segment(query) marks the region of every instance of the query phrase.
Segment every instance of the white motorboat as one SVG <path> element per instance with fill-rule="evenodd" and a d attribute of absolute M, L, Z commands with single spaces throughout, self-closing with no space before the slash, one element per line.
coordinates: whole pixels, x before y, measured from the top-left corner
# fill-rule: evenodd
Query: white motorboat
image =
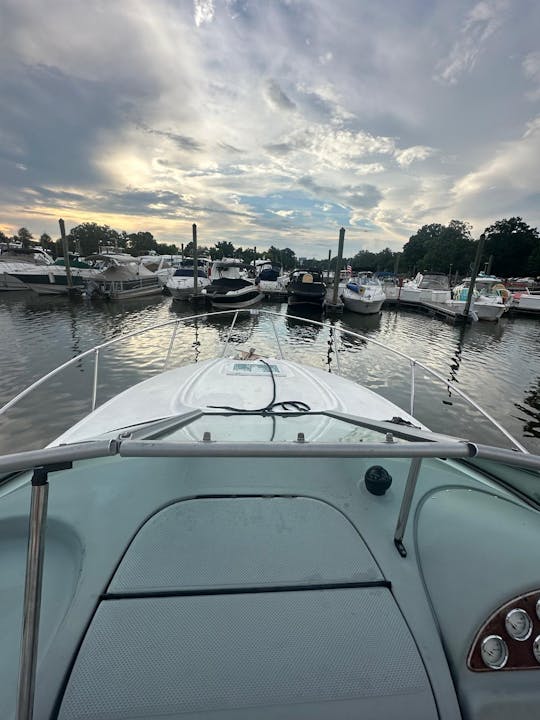
<path fill-rule="evenodd" d="M 107 267 L 85 284 L 84 292 L 87 298 L 93 299 L 118 300 L 156 295 L 162 293 L 162 286 L 156 274 L 149 270 L 141 263 L 137 262 L 136 258 L 131 257 L 131 261 L 103 257 Z"/>
<path fill-rule="evenodd" d="M 70 286 L 63 258 L 58 258 L 53 264 L 41 265 L 28 265 L 9 272 L 10 276 L 21 282 L 28 288 L 40 295 L 65 295 L 71 292 L 81 293 L 87 282 L 99 275 L 101 269 L 78 257 L 71 257 L 70 262 L 71 282 Z"/>
<path fill-rule="evenodd" d="M 415 367 L 464 399 L 460 387 L 398 351 L 383 350 L 411 363 L 411 391 L 409 412 L 346 378 L 288 360 L 276 328 L 277 353 L 233 352 L 230 332 L 218 358 L 174 368 L 174 343 L 183 342 L 178 318 L 159 327 L 171 326 L 165 370 L 98 406 L 99 358 L 125 340 L 118 337 L 66 362 L 63 369 L 94 357 L 92 412 L 43 449 L 0 456 L 0 632 L 1 718 L 24 720 L 230 719 L 301 720 L 312 718 L 387 720 L 451 720 L 502 717 L 525 720 L 535 717 L 540 701 L 540 507 L 537 488 L 540 462 L 485 413 L 479 426 L 492 421 L 512 450 L 433 433 L 413 416 Z M 266 345 L 278 313 L 257 314 L 269 322 L 250 343 Z M 10 408 L 34 389 L 48 382 L 61 368 L 41 379 L 0 410 L 6 422 Z M 333 327 L 334 352 L 339 355 L 337 332 Z M 366 344 L 371 338 L 347 333 Z M 127 335 L 128 343 L 143 332 Z"/>
<path fill-rule="evenodd" d="M 28 286 L 14 275 L 19 272 L 24 273 L 28 268 L 36 266 L 42 268 L 53 264 L 53 258 L 41 248 L 34 247 L 28 250 L 7 247 L 0 250 L 0 291 L 12 291 L 29 290 Z"/>
<path fill-rule="evenodd" d="M 199 262 L 197 271 L 196 284 L 195 287 L 194 268 L 194 261 L 192 260 L 184 260 L 174 272 L 172 276 L 168 278 L 165 284 L 166 289 L 174 299 L 186 299 L 205 288 L 209 286 L 210 282 L 205 264 Z"/>
<path fill-rule="evenodd" d="M 243 263 L 234 259 L 225 258 L 213 262 L 211 267 L 210 282 L 202 291 L 210 301 L 213 307 L 217 309 L 242 308 L 249 307 L 259 302 L 265 297 L 253 280 L 247 279 Z"/>
<path fill-rule="evenodd" d="M 501 279 L 497 277 L 481 273 L 476 277 L 473 293 L 474 303 L 471 303 L 471 309 L 477 316 L 479 320 L 498 321 L 511 305 L 511 294 L 504 286 Z M 470 285 L 470 278 L 465 278 L 462 283 L 454 287 L 452 292 L 453 298 L 449 303 L 456 312 L 463 312 L 465 307 Z"/>
<path fill-rule="evenodd" d="M 280 298 L 287 295 L 287 285 L 290 277 L 286 274 L 283 274 L 281 268 L 267 259 L 262 259 L 255 262 L 256 272 L 255 282 L 258 286 L 260 290 L 266 296 L 270 298 Z"/>
<path fill-rule="evenodd" d="M 451 300 L 451 291 L 447 274 L 437 273 L 417 273 L 414 279 L 404 282 L 398 294 L 400 301 L 412 302 L 443 303 Z"/>
<path fill-rule="evenodd" d="M 532 293 L 526 288 L 518 292 L 513 293 L 511 308 L 520 311 L 533 314 L 537 314 L 540 313 L 540 293 Z"/>
<path fill-rule="evenodd" d="M 362 314 L 376 314 L 380 311 L 385 300 L 386 296 L 379 280 L 373 276 L 363 275 L 351 279 L 342 290 L 341 295 L 342 302 L 347 310 Z"/>

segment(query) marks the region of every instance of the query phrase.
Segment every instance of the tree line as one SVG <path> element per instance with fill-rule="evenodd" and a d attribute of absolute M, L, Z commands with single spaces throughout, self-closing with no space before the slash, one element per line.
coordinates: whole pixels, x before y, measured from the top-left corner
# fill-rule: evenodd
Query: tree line
<path fill-rule="evenodd" d="M 382 271 L 413 275 L 418 271 L 452 273 L 462 276 L 470 273 L 479 241 L 472 238 L 470 223 L 452 219 L 447 225 L 436 223 L 424 225 L 411 236 L 400 253 L 387 247 L 377 253 L 362 249 L 354 255 L 343 260 L 343 265 L 350 264 L 354 270 Z M 500 220 L 485 229 L 480 237 L 485 241 L 481 268 L 503 277 L 540 276 L 540 236 L 537 228 L 531 228 L 520 216 Z M 148 254 L 153 251 L 159 254 L 179 254 L 178 244 L 158 243 L 152 234 L 146 231 L 133 233 L 119 232 L 107 226 L 94 223 L 83 223 L 74 227 L 67 236 L 69 249 L 84 256 L 98 252 L 102 245 L 114 246 L 136 256 Z M 250 265 L 256 259 L 267 258 L 287 271 L 301 266 L 322 270 L 327 270 L 328 261 L 315 258 L 298 258 L 292 249 L 272 246 L 266 250 L 236 247 L 230 241 L 220 241 L 211 246 L 198 246 L 199 256 L 213 259 L 235 257 Z M 11 239 L 0 231 L 0 242 L 18 242 L 28 249 L 34 240 L 28 228 L 21 228 Z M 54 240 L 44 232 L 39 239 L 40 244 L 55 256 L 62 255 L 61 239 Z M 193 243 L 189 242 L 183 248 L 184 256 L 191 257 L 193 253 Z M 335 267 L 336 259 L 335 255 L 330 262 L 331 268 Z"/>

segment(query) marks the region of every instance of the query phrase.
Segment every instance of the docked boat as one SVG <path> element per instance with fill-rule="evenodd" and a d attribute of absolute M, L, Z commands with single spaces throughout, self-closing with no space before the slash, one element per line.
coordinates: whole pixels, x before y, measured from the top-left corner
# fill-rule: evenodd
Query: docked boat
<path fill-rule="evenodd" d="M 469 440 L 435 433 L 414 416 L 415 369 L 466 400 L 459 386 L 397 350 L 382 349 L 411 364 L 410 404 L 405 409 L 344 377 L 291 361 L 276 329 L 276 351 L 256 354 L 258 343 L 265 347 L 279 314 L 247 310 L 261 318 L 261 338 L 249 337 L 250 350 L 233 347 L 232 325 L 218 357 L 182 367 L 167 366 L 183 337 L 179 319 L 173 320 L 164 371 L 99 404 L 99 358 L 125 341 L 119 336 L 66 362 L 67 369 L 94 358 L 91 412 L 45 448 L 0 456 L 1 717 L 23 720 L 248 719 L 480 720 L 494 716 L 525 720 L 536 717 L 540 699 L 540 506 L 537 488 L 540 457 L 530 454 L 485 412 L 475 431 L 490 423 L 502 433 L 500 447 Z M 5 422 L 11 407 L 56 374 L 50 373 L 0 409 Z M 333 328 L 334 351 L 339 356 L 339 332 L 368 344 L 371 338 Z"/>
<path fill-rule="evenodd" d="M 326 294 L 326 285 L 323 280 L 322 274 L 316 270 L 295 270 L 290 274 L 289 281 L 287 285 L 288 301 L 288 306 L 293 310 L 301 309 L 314 310 L 318 310 L 322 309 Z"/>
<path fill-rule="evenodd" d="M 274 264 L 270 260 L 264 259 L 255 261 L 256 273 L 255 282 L 266 297 L 280 299 L 287 295 L 287 287 L 289 276 L 283 273 L 280 267 Z"/>
<path fill-rule="evenodd" d="M 186 299 L 210 285 L 210 281 L 207 270 L 204 263 L 198 263 L 198 268 L 196 272 L 196 281 L 194 274 L 194 260 L 183 260 L 165 284 L 165 288 L 174 299 Z"/>
<path fill-rule="evenodd" d="M 340 296 L 345 308 L 350 311 L 365 315 L 379 313 L 386 298 L 386 296 L 380 282 L 377 278 L 367 275 L 362 275 L 350 280 L 343 289 Z"/>
<path fill-rule="evenodd" d="M 417 273 L 414 279 L 404 282 L 398 294 L 400 301 L 410 302 L 441 303 L 447 302 L 451 300 L 451 291 L 447 274 L 440 273 Z"/>
<path fill-rule="evenodd" d="M 24 274 L 29 268 L 38 267 L 42 269 L 53 264 L 53 258 L 41 248 L 32 248 L 28 250 L 21 248 L 7 248 L 0 250 L 0 291 L 14 291 L 29 290 L 28 286 L 15 275 L 20 272 Z"/>
<path fill-rule="evenodd" d="M 156 274 L 146 268 L 143 264 L 138 262 L 132 257 L 130 263 L 126 260 L 118 261 L 112 258 L 105 258 L 106 266 L 102 271 L 85 284 L 85 296 L 90 299 L 119 300 L 156 295 L 162 293 L 162 286 Z"/>
<path fill-rule="evenodd" d="M 210 284 L 205 287 L 202 292 L 210 301 L 213 307 L 217 309 L 243 308 L 252 306 L 263 299 L 264 295 L 253 280 L 247 279 L 243 263 L 232 259 L 225 258 L 221 260 L 217 260 L 212 263 L 210 277 Z"/>
<path fill-rule="evenodd" d="M 528 290 L 528 288 L 513 293 L 512 300 L 511 309 L 526 314 L 531 314 L 536 315 L 540 314 L 540 293 L 537 292 L 533 293 Z"/>
<path fill-rule="evenodd" d="M 28 288 L 40 295 L 65 295 L 71 292 L 82 293 L 87 282 L 98 276 L 101 270 L 92 263 L 77 256 L 70 259 L 71 286 L 63 258 L 57 258 L 53 264 L 41 265 L 29 265 L 7 273 L 13 278 L 21 282 Z"/>
<path fill-rule="evenodd" d="M 511 305 L 511 294 L 505 287 L 501 279 L 495 276 L 480 273 L 476 278 L 473 293 L 473 303 L 471 303 L 471 309 L 477 316 L 479 320 L 498 321 Z M 454 287 L 452 292 L 453 298 L 450 302 L 452 308 L 459 312 L 463 312 L 465 307 L 470 285 L 470 278 L 465 278 L 462 283 Z"/>

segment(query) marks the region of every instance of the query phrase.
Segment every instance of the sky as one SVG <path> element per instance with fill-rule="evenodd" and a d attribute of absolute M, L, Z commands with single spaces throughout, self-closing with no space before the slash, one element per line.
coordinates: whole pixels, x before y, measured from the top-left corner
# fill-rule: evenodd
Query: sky
<path fill-rule="evenodd" d="M 458 219 L 471 223 L 474 238 L 497 219 L 519 215 L 532 227 L 540 226 L 540 2 L 534 0 L 161 0 L 0 0 L 0 229 L 10 235 L 23 225 L 37 237 L 44 232 L 58 238 L 58 218 L 64 218 L 68 230 L 81 222 L 95 222 L 128 232 L 151 231 L 159 242 L 189 243 L 192 223 L 197 223 L 199 243 L 211 245 L 224 239 L 242 247 L 291 247 L 299 256 L 323 257 L 336 248 L 340 226 L 345 227 L 345 254 L 400 248 L 421 225 Z"/>

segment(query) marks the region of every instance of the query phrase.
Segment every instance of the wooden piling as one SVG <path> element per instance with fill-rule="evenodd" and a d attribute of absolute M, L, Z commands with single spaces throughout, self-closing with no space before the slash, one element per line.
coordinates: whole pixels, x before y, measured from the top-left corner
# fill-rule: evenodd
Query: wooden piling
<path fill-rule="evenodd" d="M 467 298 L 463 314 L 468 317 L 472 300 L 474 295 L 474 288 L 475 282 L 479 269 L 485 242 L 485 238 L 482 234 L 479 239 L 474 263 L 473 270 L 471 274 L 470 283 L 468 290 Z"/>
<path fill-rule="evenodd" d="M 337 305 L 339 285 L 344 243 L 345 230 L 342 226 L 339 233 L 338 254 L 336 262 L 334 281 L 333 296 L 332 304 L 335 306 Z"/>
<path fill-rule="evenodd" d="M 193 267 L 194 289 L 194 296 L 198 296 L 198 260 L 197 237 L 197 227 L 195 223 L 192 226 L 193 250 Z"/>
<path fill-rule="evenodd" d="M 65 231 L 65 225 L 63 219 L 59 219 L 59 223 L 62 242 L 63 253 L 65 265 L 67 284 L 70 291 L 73 289 L 73 283 L 70 266 L 68 244 L 67 239 Z"/>

